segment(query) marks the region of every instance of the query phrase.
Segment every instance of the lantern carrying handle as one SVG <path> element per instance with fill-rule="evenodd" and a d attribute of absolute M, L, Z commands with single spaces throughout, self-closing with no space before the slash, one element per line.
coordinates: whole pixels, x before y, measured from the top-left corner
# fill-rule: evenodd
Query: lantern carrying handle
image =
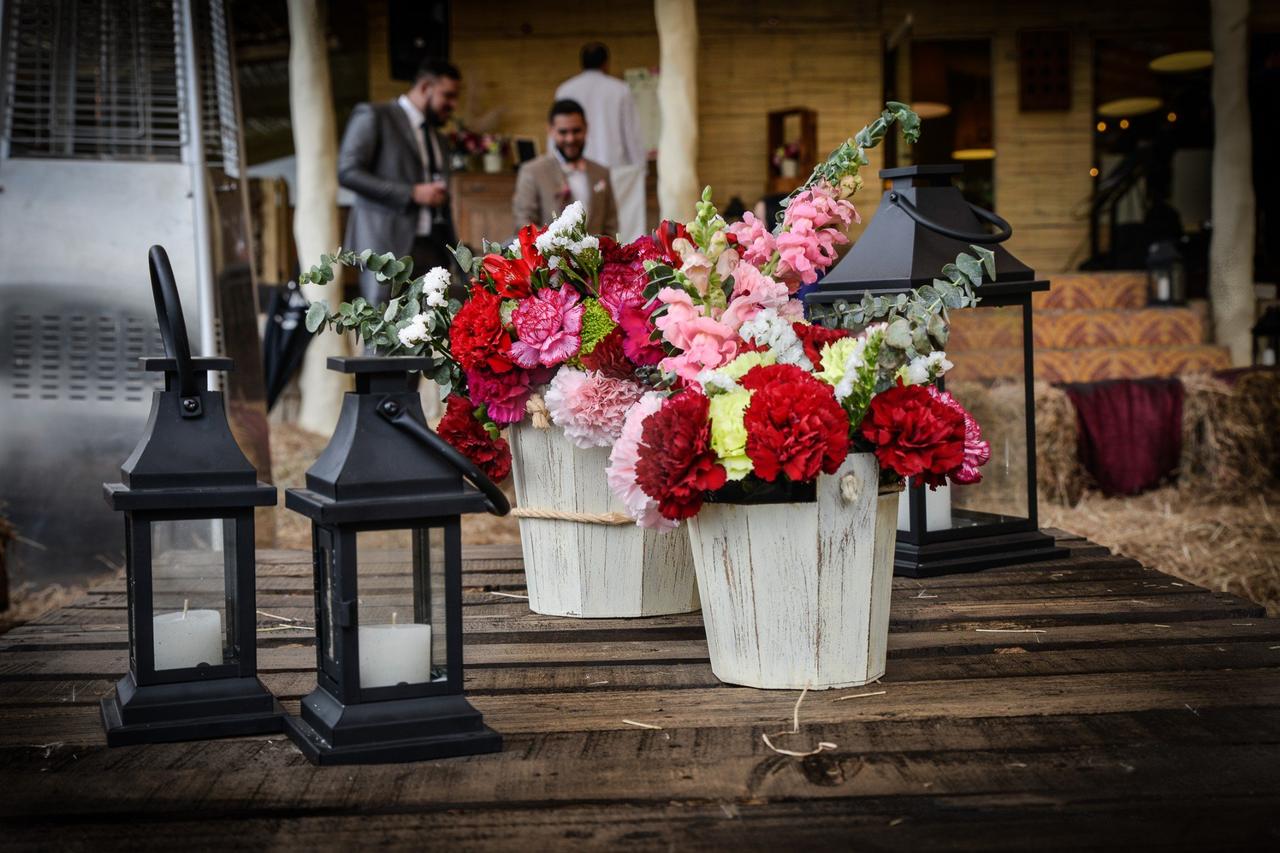
<path fill-rule="evenodd" d="M 430 429 L 410 415 L 409 409 L 393 398 L 388 397 L 380 401 L 377 407 L 379 414 L 430 450 L 440 455 L 483 494 L 488 504 L 488 511 L 494 515 L 505 516 L 510 512 L 510 503 L 506 495 L 478 466 Z"/>
<path fill-rule="evenodd" d="M 968 243 L 991 244 L 1005 242 L 1012 234 L 1012 226 L 1005 220 L 993 212 L 968 202 L 969 209 L 981 220 L 993 225 L 999 230 L 994 234 L 982 232 L 973 233 L 957 230 L 932 221 L 918 210 L 914 204 L 897 192 L 889 192 L 889 201 L 896 204 L 914 221 L 938 234 Z"/>
<path fill-rule="evenodd" d="M 183 415 L 199 413 L 199 395 L 185 322 L 173 271 L 165 249 L 159 245 L 153 245 L 149 251 L 150 276 L 158 323 L 166 356 L 175 361 L 178 380 L 179 398 L 183 401 Z M 195 400 L 194 410 L 184 401 Z"/>

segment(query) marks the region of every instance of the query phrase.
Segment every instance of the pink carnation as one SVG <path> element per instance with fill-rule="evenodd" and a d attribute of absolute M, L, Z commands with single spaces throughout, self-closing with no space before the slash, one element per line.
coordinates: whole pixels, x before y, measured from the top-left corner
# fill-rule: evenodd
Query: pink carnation
<path fill-rule="evenodd" d="M 934 386 L 929 386 L 929 393 L 941 402 L 963 415 L 965 437 L 963 462 L 959 468 L 949 474 L 949 479 L 959 484 L 973 484 L 981 481 L 982 475 L 979 468 L 990 460 L 991 452 L 990 443 L 981 439 L 981 428 L 970 414 L 949 392 L 940 391 Z"/>
<path fill-rule="evenodd" d="M 621 433 L 627 411 L 645 392 L 645 387 L 628 380 L 608 377 L 598 372 L 585 372 L 562 366 L 545 391 L 544 398 L 553 421 L 577 447 L 606 447 L 612 444 Z"/>
<path fill-rule="evenodd" d="M 613 446 L 606 474 L 609 485 L 614 494 L 624 505 L 628 514 L 637 520 L 637 524 L 642 527 L 664 530 L 674 529 L 678 522 L 667 519 L 659 513 L 657 501 L 649 497 L 638 484 L 636 470 L 644 420 L 662 408 L 664 396 L 656 392 L 647 392 L 627 412 L 619 435 Z"/>
<path fill-rule="evenodd" d="M 504 424 L 516 423 L 522 419 L 525 413 L 525 405 L 530 395 L 531 376 L 525 371 L 518 369 L 499 374 L 483 368 L 473 368 L 466 371 L 468 395 L 475 404 L 485 406 L 489 416 L 495 423 Z"/>
<path fill-rule="evenodd" d="M 638 258 L 627 262 L 606 263 L 600 273 L 600 294 L 599 301 L 614 321 L 619 322 L 622 314 L 627 308 L 640 307 L 644 302 L 643 291 L 647 283 L 647 276 L 645 272 L 642 259 Z"/>
<path fill-rule="evenodd" d="M 532 297 L 521 301 L 512 314 L 512 322 L 518 339 L 511 346 L 511 358 L 521 366 L 527 368 L 556 366 L 576 354 L 581 345 L 580 337 L 584 308 L 577 293 L 569 287 L 559 288 L 544 288 Z"/>

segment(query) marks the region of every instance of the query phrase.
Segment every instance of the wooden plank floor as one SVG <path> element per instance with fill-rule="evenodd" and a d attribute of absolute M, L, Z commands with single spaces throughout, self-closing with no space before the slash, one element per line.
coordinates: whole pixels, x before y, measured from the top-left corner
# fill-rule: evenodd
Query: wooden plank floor
<path fill-rule="evenodd" d="M 801 734 L 771 737 L 777 747 L 803 751 L 824 740 L 838 748 L 801 759 L 773 753 L 760 738 L 789 728 L 798 694 L 724 686 L 712 676 L 697 614 L 641 620 L 566 620 L 532 615 L 518 598 L 524 582 L 517 549 L 508 545 L 467 548 L 465 621 L 468 694 L 507 743 L 501 754 L 406 765 L 314 769 L 280 736 L 113 749 L 105 748 L 97 707 L 127 663 L 123 584 L 114 584 L 0 637 L 0 844 L 6 849 L 190 848 L 323 849 L 384 845 L 416 849 L 609 850 L 857 848 L 1023 850 L 1106 848 L 1220 849 L 1270 847 L 1280 844 L 1280 624 L 1249 602 L 1178 581 L 1062 533 L 1070 559 L 944 579 L 895 581 L 887 674 L 877 686 L 807 694 L 800 708 Z M 315 683 L 310 632 L 270 630 L 259 634 L 262 678 L 291 711 Z M 259 608 L 278 616 L 312 620 L 309 558 L 301 552 L 260 553 Z M 282 624 L 263 616 L 261 629 Z"/>

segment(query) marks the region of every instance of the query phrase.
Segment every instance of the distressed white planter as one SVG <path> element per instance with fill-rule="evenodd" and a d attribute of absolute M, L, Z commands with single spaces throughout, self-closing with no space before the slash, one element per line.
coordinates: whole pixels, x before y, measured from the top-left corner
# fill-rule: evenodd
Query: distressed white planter
<path fill-rule="evenodd" d="M 689 524 L 713 673 L 724 682 L 769 689 L 821 689 L 864 685 L 884 674 L 896 529 L 898 492 L 878 493 L 878 468 L 873 454 L 850 454 L 836 474 L 818 479 L 816 502 L 750 505 L 707 503 Z M 849 488 L 842 494 L 841 479 L 850 474 Z"/>
<path fill-rule="evenodd" d="M 628 525 L 614 525 L 557 520 L 519 518 L 519 523 L 530 608 L 545 615 L 597 618 L 654 616 L 695 611 L 700 605 L 688 534 L 684 527 L 667 534 Z M 572 444 L 558 427 L 542 430 L 523 422 L 510 429 L 517 506 L 526 508 L 587 513 L 624 512 L 624 506 L 612 495 L 606 479 L 609 448 L 580 449 Z"/>

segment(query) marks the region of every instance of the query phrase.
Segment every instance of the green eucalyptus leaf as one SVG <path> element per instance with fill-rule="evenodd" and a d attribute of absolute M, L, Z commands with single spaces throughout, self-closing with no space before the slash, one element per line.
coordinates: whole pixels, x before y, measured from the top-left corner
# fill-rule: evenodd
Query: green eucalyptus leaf
<path fill-rule="evenodd" d="M 993 280 L 996 276 L 995 261 L 995 255 L 993 250 L 979 245 L 971 245 L 970 248 L 973 249 L 981 261 L 983 267 L 986 271 L 988 278 Z"/>
<path fill-rule="evenodd" d="M 960 254 L 956 260 L 956 265 L 973 285 L 981 285 L 983 278 L 983 266 L 980 260 L 968 254 Z"/>
<path fill-rule="evenodd" d="M 898 349 L 907 349 L 912 343 L 912 332 L 910 323 L 905 319 L 900 318 L 893 321 L 885 330 L 884 341 L 888 346 Z"/>
<path fill-rule="evenodd" d="M 471 271 L 474 259 L 473 254 L 469 248 L 462 244 L 453 248 L 452 252 L 458 264 L 464 270 Z"/>
<path fill-rule="evenodd" d="M 317 301 L 311 303 L 307 311 L 305 319 L 305 325 L 309 333 L 314 333 L 323 326 L 328 317 L 328 309 L 326 304 L 322 301 Z"/>

